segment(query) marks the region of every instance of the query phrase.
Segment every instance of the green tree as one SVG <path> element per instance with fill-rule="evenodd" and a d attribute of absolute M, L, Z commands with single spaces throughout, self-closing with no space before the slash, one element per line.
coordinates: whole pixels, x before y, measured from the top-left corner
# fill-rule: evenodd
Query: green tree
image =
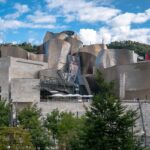
<path fill-rule="evenodd" d="M 113 91 L 112 84 L 106 83 L 102 77 L 102 75 L 99 71 L 97 74 L 97 78 L 99 91 L 94 97 L 91 106 L 87 109 L 86 114 L 85 124 L 83 129 L 83 133 L 81 134 L 80 135 L 80 140 L 77 147 L 76 148 L 72 147 L 73 150 L 77 149 L 86 150 L 134 150 L 136 146 L 136 140 L 134 139 L 133 132 L 133 126 L 135 125 L 136 115 L 136 111 L 128 110 L 125 108 L 114 94 Z"/>
<path fill-rule="evenodd" d="M 71 149 L 71 144 L 76 144 L 73 142 L 75 138 L 76 140 L 78 136 L 78 133 L 81 128 L 80 128 L 83 123 L 83 118 L 77 118 L 74 114 L 66 112 L 62 112 L 60 113 L 57 109 L 51 112 L 51 113 L 47 115 L 47 118 L 45 122 L 45 127 L 52 132 L 54 136 L 53 135 L 54 141 L 56 140 L 58 141 L 56 145 L 55 146 L 58 144 L 59 150 L 64 150 Z"/>
<path fill-rule="evenodd" d="M 10 112 L 10 107 L 8 103 L 7 104 L 5 100 L 0 100 L 0 127 L 9 126 L 9 122 Z"/>
<path fill-rule="evenodd" d="M 40 147 L 40 150 L 45 150 L 47 147 L 51 147 L 52 144 L 51 139 L 51 134 L 43 127 L 41 117 L 41 110 L 37 108 L 37 106 L 35 105 L 33 106 L 29 106 L 25 108 L 20 112 L 19 113 L 18 118 L 20 122 L 20 126 L 21 124 L 23 128 L 28 130 L 31 135 L 32 141 L 32 142 L 36 148 Z"/>
<path fill-rule="evenodd" d="M 47 129 L 51 131 L 53 135 L 54 140 L 55 139 L 58 133 L 58 125 L 60 121 L 60 111 L 59 113 L 58 109 L 54 109 L 51 113 L 47 114 L 47 117 L 44 123 L 44 125 Z"/>
<path fill-rule="evenodd" d="M 5 128 L 0 128 L 0 150 L 4 150 L 8 149 L 15 150 L 19 149 L 20 150 L 27 150 L 25 149 L 31 150 L 35 150 L 35 149 L 32 143 L 31 142 L 31 137 L 29 133 L 21 128 L 15 127 L 17 128 L 11 127 L 3 127 Z"/>

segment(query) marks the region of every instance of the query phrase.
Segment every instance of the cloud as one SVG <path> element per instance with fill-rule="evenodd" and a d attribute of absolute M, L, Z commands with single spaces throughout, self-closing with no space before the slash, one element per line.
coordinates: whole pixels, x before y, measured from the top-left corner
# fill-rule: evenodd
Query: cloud
<path fill-rule="evenodd" d="M 139 23 L 137 24 L 142 23 L 143 23 L 149 20 L 150 20 L 150 9 L 146 9 L 148 10 L 144 10 L 146 11 L 142 13 L 129 13 L 127 12 L 119 15 L 115 17 L 110 20 L 107 21 L 107 24 L 113 26 L 126 26 L 130 25 L 134 23 L 134 24 Z"/>
<path fill-rule="evenodd" d="M 28 6 L 24 4 L 16 3 L 14 6 L 15 9 L 22 14 L 28 12 L 29 10 Z"/>
<path fill-rule="evenodd" d="M 81 39 L 81 41 L 85 42 L 83 43 L 87 45 L 95 43 L 93 44 L 98 43 L 100 42 L 98 39 L 98 35 L 96 31 L 92 29 L 80 29 L 79 35 Z"/>
<path fill-rule="evenodd" d="M 46 0 L 47 4 L 49 9 L 57 9 L 56 13 L 63 14 L 66 19 L 66 21 L 71 21 L 76 20 L 84 22 L 93 22 L 102 21 L 106 21 L 110 19 L 120 13 L 120 10 L 113 8 L 101 6 L 97 6 L 97 3 L 95 1 L 77 0 L 74 3 L 74 0 L 54 0 Z M 70 17 L 73 16 L 75 17 Z"/>
<path fill-rule="evenodd" d="M 0 18 L 0 27 L 1 27 L 0 29 L 1 31 L 9 29 L 13 29 L 24 28 L 33 28 L 31 29 L 36 28 L 34 29 L 38 28 L 37 29 L 39 28 L 42 29 L 40 28 L 45 29 L 53 29 L 58 28 L 62 29 L 66 28 L 66 26 L 62 26 L 50 24 L 38 24 L 25 22 L 13 19 L 11 20 L 7 20 Z"/>
<path fill-rule="evenodd" d="M 79 34 L 81 38 L 82 39 L 84 44 L 90 44 L 101 43 L 102 39 L 103 41 L 103 38 L 105 43 L 109 43 L 113 41 L 120 41 L 129 40 L 136 41 L 144 43 L 150 44 L 150 28 L 146 28 L 134 29 L 130 28 L 130 26 L 122 26 L 120 27 L 113 27 L 111 28 L 107 27 L 103 27 L 96 31 L 97 30 L 89 29 L 80 29 Z"/>
<path fill-rule="evenodd" d="M 3 3 L 7 2 L 5 1 L 7 0 L 0 0 L 0 4 L 2 2 Z"/>
<path fill-rule="evenodd" d="M 4 36 L 3 32 L 0 32 L 0 43 L 3 43 L 4 41 Z"/>
<path fill-rule="evenodd" d="M 28 5 L 16 3 L 14 6 L 14 8 L 16 11 L 16 12 L 11 14 L 7 14 L 5 17 L 5 19 L 15 19 L 19 17 L 23 14 L 28 12 L 30 10 L 28 6 Z"/>
<path fill-rule="evenodd" d="M 54 15 L 50 15 L 44 12 L 38 11 L 37 11 L 33 14 L 35 15 L 29 15 L 26 17 L 32 21 L 32 22 L 37 23 L 55 23 L 56 21 L 56 17 Z"/>

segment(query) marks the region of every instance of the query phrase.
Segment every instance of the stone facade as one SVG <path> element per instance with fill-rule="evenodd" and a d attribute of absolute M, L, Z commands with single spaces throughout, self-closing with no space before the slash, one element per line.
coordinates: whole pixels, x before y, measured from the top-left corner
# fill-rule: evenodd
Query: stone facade
<path fill-rule="evenodd" d="M 7 100 L 13 97 L 10 96 L 12 95 L 11 86 L 15 86 L 14 83 L 15 81 L 17 85 L 18 84 L 20 83 L 17 83 L 23 81 L 23 79 L 28 79 L 29 83 L 28 87 L 27 84 L 26 82 L 22 82 L 22 87 L 24 83 L 24 85 L 25 89 L 31 88 L 30 84 L 34 83 L 35 81 L 33 80 L 38 79 L 39 75 L 39 71 L 43 69 L 46 69 L 48 65 L 46 64 L 48 63 L 39 62 L 28 60 L 23 59 L 19 58 L 9 57 L 2 57 L 4 58 L 0 58 L 0 78 L 1 96 L 2 98 Z M 18 92 L 17 90 L 16 94 L 22 94 L 22 93 L 18 87 Z M 14 99 L 12 100 L 16 101 L 17 99 L 16 100 L 13 92 Z M 32 96 L 30 99 L 31 103 L 32 101 Z M 34 95 L 34 93 L 30 95 Z M 35 94 L 37 94 L 36 92 Z M 28 95 L 29 97 L 29 94 Z M 39 95 L 38 96 L 39 98 Z"/>

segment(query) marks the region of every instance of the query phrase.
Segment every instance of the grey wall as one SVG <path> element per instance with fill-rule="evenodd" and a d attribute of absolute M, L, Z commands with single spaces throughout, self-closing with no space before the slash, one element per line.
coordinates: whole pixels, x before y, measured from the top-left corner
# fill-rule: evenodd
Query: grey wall
<path fill-rule="evenodd" d="M 48 67 L 47 63 L 40 62 L 28 60 L 17 58 L 15 58 L 11 57 L 11 62 L 9 71 L 9 75 L 11 79 L 14 78 L 38 78 L 39 76 L 39 71 L 43 69 L 47 69 Z"/>
<path fill-rule="evenodd" d="M 135 63 L 127 65 L 123 65 L 112 67 L 102 70 L 101 70 L 104 74 L 104 76 L 107 81 L 111 81 L 114 80 L 116 85 L 116 90 L 118 97 L 119 95 L 121 99 L 133 99 L 138 97 L 141 99 L 150 99 L 150 62 L 138 62 L 140 63 Z"/>
<path fill-rule="evenodd" d="M 11 99 L 14 101 L 12 102 L 26 103 L 24 102 L 29 103 L 35 103 L 40 102 L 40 87 L 39 89 L 40 80 L 38 79 L 19 79 L 15 78 L 17 79 L 12 79 L 11 84 Z"/>
<path fill-rule="evenodd" d="M 58 109 L 60 111 L 64 111 L 71 112 L 75 114 L 77 114 L 77 111 L 79 115 L 83 115 L 85 113 L 85 109 L 84 106 L 87 106 L 87 108 L 90 104 L 90 102 L 74 102 L 58 101 L 50 101 L 48 102 L 42 102 L 38 103 L 38 108 L 39 106 L 42 110 L 42 114 L 45 116 L 48 113 L 52 112 L 54 109 Z"/>
<path fill-rule="evenodd" d="M 5 99 L 8 99 L 9 97 L 9 70 L 10 62 L 10 58 L 1 58 L 0 61 L 0 81 L 1 93 L 1 97 Z"/>

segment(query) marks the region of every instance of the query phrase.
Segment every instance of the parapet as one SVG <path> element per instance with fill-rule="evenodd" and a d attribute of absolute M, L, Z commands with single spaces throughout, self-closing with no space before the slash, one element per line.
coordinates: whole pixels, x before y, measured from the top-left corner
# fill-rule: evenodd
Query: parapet
<path fill-rule="evenodd" d="M 23 49 L 19 47 L 15 46 L 1 46 L 0 50 L 1 54 L 1 57 L 5 57 L 10 56 L 19 58 L 28 59 L 27 51 L 26 51 Z"/>

